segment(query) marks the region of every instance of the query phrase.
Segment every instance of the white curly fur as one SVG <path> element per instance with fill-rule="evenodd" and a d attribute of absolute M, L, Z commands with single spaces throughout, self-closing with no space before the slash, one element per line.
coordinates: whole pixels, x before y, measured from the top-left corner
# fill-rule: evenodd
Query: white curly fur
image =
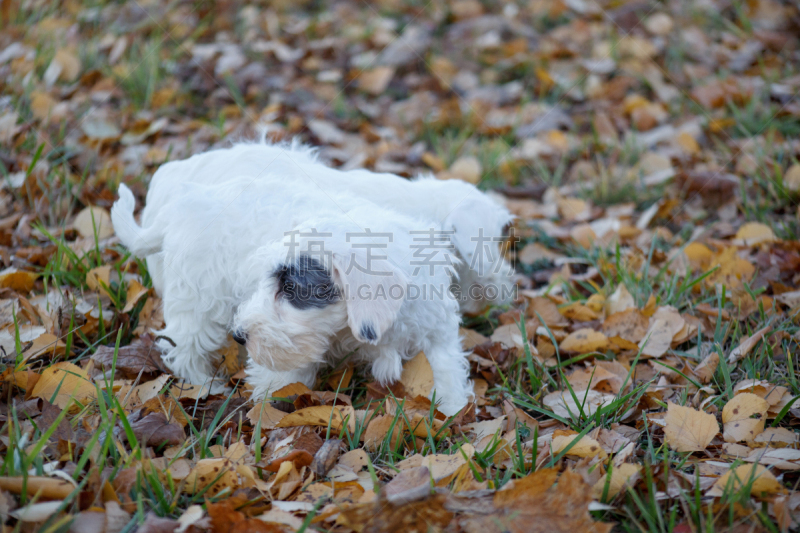
<path fill-rule="evenodd" d="M 133 218 L 134 198 L 128 187 L 120 185 L 120 199 L 112 209 L 112 222 L 121 241 L 137 255 L 146 257 L 155 285 L 164 302 L 165 329 L 157 332 L 176 344 L 161 343 L 165 361 L 176 374 L 194 383 L 210 382 L 216 369 L 215 353 L 225 344 L 229 331 L 245 334 L 249 361 L 247 372 L 256 399 L 297 380 L 312 386 L 319 366 L 350 355 L 357 361 L 370 362 L 373 374 L 382 384 L 399 380 L 403 361 L 424 350 L 433 369 L 435 395 L 441 411 L 453 415 L 467 403 L 472 393 L 466 357 L 460 345 L 458 304 L 447 291 L 455 273 L 449 268 L 414 268 L 411 230 L 444 229 L 442 223 L 422 213 L 400 214 L 355 195 L 300 185 L 288 177 L 296 174 L 297 159 L 321 175 L 327 167 L 315 162 L 309 149 L 283 147 L 292 150 L 292 158 L 275 157 L 271 165 L 252 163 L 252 170 L 213 185 L 211 179 L 179 180 L 185 169 L 196 178 L 221 171 L 231 164 L 196 156 L 184 162 L 164 164 L 154 177 L 139 227 Z M 288 254 L 289 230 L 306 232 L 313 229 L 331 236 L 323 238 L 325 250 L 332 253 L 320 259 L 341 296 L 329 305 L 299 309 L 280 295 L 275 271 L 293 260 Z M 368 252 L 346 238 L 347 233 L 367 230 L 392 233 L 393 242 L 377 241 L 388 247 L 373 251 L 371 268 L 385 275 L 366 274 L 348 266 L 354 260 L 363 267 Z M 297 251 L 310 253 L 321 238 L 301 237 Z M 377 297 L 387 286 L 404 287 L 402 296 Z M 425 298 L 409 298 L 410 286 L 427 291 Z M 454 258 L 454 268 L 462 268 Z"/>
<path fill-rule="evenodd" d="M 463 313 L 479 313 L 490 303 L 501 304 L 509 300 L 514 284 L 512 280 L 513 269 L 503 257 L 498 246 L 504 227 L 513 219 L 508 210 L 472 185 L 459 180 L 439 180 L 427 175 L 410 180 L 388 173 L 377 173 L 366 170 L 341 171 L 327 166 L 318 161 L 315 149 L 303 145 L 296 140 L 289 143 L 269 144 L 263 138 L 257 142 L 245 142 L 195 155 L 185 160 L 166 163 L 153 175 L 147 197 L 147 207 L 142 218 L 143 227 L 148 227 L 161 206 L 173 196 L 177 187 L 184 183 L 219 184 L 245 176 L 262 183 L 291 183 L 300 190 L 321 192 L 328 196 L 345 194 L 366 199 L 379 206 L 413 217 L 432 219 L 445 231 L 454 231 L 452 241 L 462 262 L 457 268 L 458 284 L 461 291 L 460 308 Z M 481 246 L 477 240 L 481 235 L 494 241 Z"/>

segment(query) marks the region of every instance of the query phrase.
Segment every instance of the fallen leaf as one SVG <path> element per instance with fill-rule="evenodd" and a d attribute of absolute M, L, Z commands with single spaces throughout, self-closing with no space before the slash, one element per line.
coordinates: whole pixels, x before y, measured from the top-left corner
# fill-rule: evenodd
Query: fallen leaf
<path fill-rule="evenodd" d="M 730 364 L 734 364 L 744 357 L 763 339 L 765 335 L 771 331 L 772 326 L 765 326 L 765 327 L 756 332 L 752 335 L 742 340 L 738 346 L 732 350 L 729 355 L 728 362 Z"/>
<path fill-rule="evenodd" d="M 339 432 L 346 424 L 349 431 L 355 431 L 356 423 L 353 407 L 349 406 L 314 406 L 309 408 L 300 409 L 283 417 L 276 425 L 277 428 L 302 426 L 317 426 L 326 427 L 330 425 L 333 431 Z"/>
<path fill-rule="evenodd" d="M 173 446 L 181 444 L 186 438 L 183 427 L 177 424 L 169 422 L 163 413 L 151 413 L 139 419 L 130 422 L 130 426 L 140 446 L 151 446 L 156 447 L 164 445 Z"/>
<path fill-rule="evenodd" d="M 664 429 L 666 441 L 672 449 L 681 452 L 704 451 L 719 431 L 718 423 L 713 415 L 687 407 L 682 406 L 669 402 Z"/>
<path fill-rule="evenodd" d="M 82 210 L 76 217 L 72 225 L 83 238 L 102 240 L 114 235 L 113 225 L 108 211 L 102 208 L 94 206 L 90 206 Z"/>
<path fill-rule="evenodd" d="M 404 386 L 406 391 L 411 397 L 420 396 L 428 397 L 432 391 L 433 385 L 433 372 L 427 358 L 423 352 L 419 352 L 416 356 L 404 364 L 401 376 L 400 381 Z"/>
<path fill-rule="evenodd" d="M 726 493 L 731 494 L 736 494 L 744 487 L 749 485 L 751 495 L 757 497 L 785 492 L 785 490 L 772 473 L 767 470 L 764 466 L 756 464 L 739 466 L 728 471 L 718 479 L 706 494 L 708 496 L 719 497 Z"/>
<path fill-rule="evenodd" d="M 672 307 L 666 306 L 659 308 L 651 318 L 650 322 L 650 326 L 644 338 L 639 342 L 639 346 L 643 355 L 657 358 L 663 356 L 670 347 L 676 334 L 678 334 L 685 325 L 685 321 L 681 315 Z"/>
<path fill-rule="evenodd" d="M 740 227 L 736 234 L 736 238 L 733 242 L 738 245 L 745 246 L 754 246 L 765 243 L 771 243 L 776 241 L 775 235 L 771 228 L 763 223 L 755 222 L 749 222 Z"/>
<path fill-rule="evenodd" d="M 95 397 L 96 389 L 85 371 L 72 363 L 60 362 L 54 364 L 43 371 L 40 378 L 34 387 L 31 396 L 45 399 L 63 409 L 70 405 L 73 399 L 78 402 L 83 403 Z"/>
<path fill-rule="evenodd" d="M 0 272 L 0 288 L 8 288 L 24 294 L 26 294 L 32 290 L 39 275 L 33 272 L 23 271 L 13 267 L 9 267 Z"/>
<path fill-rule="evenodd" d="M 723 408 L 722 417 L 724 432 L 723 436 L 726 442 L 734 442 L 751 441 L 764 430 L 765 418 L 770 405 L 767 401 L 751 393 L 742 393 L 734 396 Z"/>
<path fill-rule="evenodd" d="M 582 328 L 568 335 L 559 345 L 560 350 L 564 352 L 581 353 L 586 353 L 602 351 L 608 347 L 608 339 L 604 334 L 593 330 L 589 328 Z"/>
<path fill-rule="evenodd" d="M 611 500 L 625 488 L 634 484 L 638 478 L 641 471 L 641 466 L 628 463 L 623 463 L 618 466 L 614 466 L 610 473 L 610 479 L 608 474 L 600 478 L 594 485 L 592 489 L 593 497 L 597 500 L 601 500 L 604 494 L 607 494 L 606 501 Z"/>

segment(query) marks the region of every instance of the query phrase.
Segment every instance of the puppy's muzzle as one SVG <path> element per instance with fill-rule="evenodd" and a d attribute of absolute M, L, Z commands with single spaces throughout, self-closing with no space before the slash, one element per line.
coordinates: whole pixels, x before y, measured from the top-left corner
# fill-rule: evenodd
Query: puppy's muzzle
<path fill-rule="evenodd" d="M 237 329 L 232 332 L 232 337 L 234 341 L 243 346 L 246 344 L 247 338 L 247 334 L 244 330 Z"/>

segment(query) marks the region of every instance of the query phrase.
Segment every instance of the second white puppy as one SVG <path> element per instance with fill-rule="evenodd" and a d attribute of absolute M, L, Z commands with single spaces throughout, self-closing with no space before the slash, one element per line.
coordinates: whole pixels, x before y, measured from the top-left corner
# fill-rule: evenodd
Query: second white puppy
<path fill-rule="evenodd" d="M 435 398 L 442 413 L 454 414 L 466 404 L 471 393 L 466 357 L 460 345 L 458 304 L 449 294 L 453 266 L 421 267 L 414 262 L 415 232 L 440 231 L 442 227 L 430 219 L 402 215 L 358 198 L 296 188 L 294 184 L 266 183 L 248 177 L 216 185 L 184 184 L 151 204 L 143 212 L 143 228 L 133 218 L 135 201 L 128 187 L 120 185 L 120 198 L 111 211 L 116 234 L 134 254 L 147 258 L 164 301 L 165 328 L 158 333 L 172 340 L 176 346 L 163 345 L 165 361 L 177 375 L 197 384 L 210 381 L 215 371 L 214 353 L 225 344 L 228 332 L 246 346 L 251 363 L 247 373 L 258 398 L 297 380 L 312 386 L 319 365 L 348 355 L 371 364 L 373 375 L 384 384 L 399 380 L 403 361 L 424 350 L 433 370 Z M 452 266 L 459 260 L 449 257 Z"/>

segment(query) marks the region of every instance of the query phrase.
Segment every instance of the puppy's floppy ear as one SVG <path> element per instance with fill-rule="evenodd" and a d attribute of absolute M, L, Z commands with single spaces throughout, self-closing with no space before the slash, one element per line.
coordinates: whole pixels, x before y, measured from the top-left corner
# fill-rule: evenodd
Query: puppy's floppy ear
<path fill-rule="evenodd" d="M 402 305 L 407 288 L 407 280 L 405 274 L 386 259 L 375 258 L 385 255 L 380 250 L 370 258 L 364 250 L 352 248 L 341 253 L 333 252 L 332 257 L 334 279 L 341 287 L 341 294 L 346 303 L 348 318 L 348 324 L 355 338 L 361 342 L 372 344 L 377 344 L 383 334 L 393 324 Z"/>

